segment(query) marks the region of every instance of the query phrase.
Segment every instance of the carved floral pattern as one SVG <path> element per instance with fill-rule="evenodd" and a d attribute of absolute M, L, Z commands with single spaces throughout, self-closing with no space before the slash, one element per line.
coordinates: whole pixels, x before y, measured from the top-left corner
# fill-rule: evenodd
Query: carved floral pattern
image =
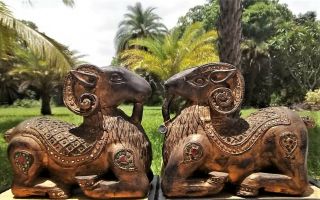
<path fill-rule="evenodd" d="M 121 169 L 128 171 L 135 171 L 136 169 L 134 161 L 134 156 L 132 150 L 128 149 L 122 149 L 117 152 L 114 157 L 114 162 L 115 166 L 119 167 Z"/>
<path fill-rule="evenodd" d="M 295 150 L 297 147 L 298 143 L 298 139 L 296 134 L 291 132 L 285 132 L 281 134 L 279 142 L 281 147 L 283 148 L 286 154 L 286 158 L 290 159 L 294 159 L 294 155 L 292 155 Z"/>
<path fill-rule="evenodd" d="M 190 142 L 189 144 L 188 142 L 184 148 L 183 155 L 184 153 L 184 160 L 183 162 L 185 163 L 193 161 L 196 161 L 200 159 L 203 155 L 203 147 L 198 143 Z"/>
<path fill-rule="evenodd" d="M 33 156 L 29 153 L 25 151 L 16 151 L 14 155 L 14 160 L 15 166 L 25 174 L 28 174 L 28 172 L 33 162 Z"/>

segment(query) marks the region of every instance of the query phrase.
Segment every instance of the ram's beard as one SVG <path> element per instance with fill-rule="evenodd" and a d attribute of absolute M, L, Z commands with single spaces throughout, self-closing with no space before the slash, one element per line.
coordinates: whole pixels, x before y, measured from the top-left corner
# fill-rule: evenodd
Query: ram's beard
<path fill-rule="evenodd" d="M 164 102 L 162 106 L 162 114 L 164 122 L 166 122 L 170 120 L 170 106 L 175 96 L 172 94 L 166 91 L 165 96 Z"/>
<path fill-rule="evenodd" d="M 136 124 L 141 124 L 141 122 L 143 114 L 143 104 L 141 103 L 136 102 L 135 104 L 134 102 L 134 105 L 131 117 L 131 121 Z"/>

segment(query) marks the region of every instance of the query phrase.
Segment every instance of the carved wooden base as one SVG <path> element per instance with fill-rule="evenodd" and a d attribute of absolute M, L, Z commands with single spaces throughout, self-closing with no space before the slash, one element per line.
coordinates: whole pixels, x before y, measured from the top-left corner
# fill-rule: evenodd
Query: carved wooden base
<path fill-rule="evenodd" d="M 304 195 L 303 197 L 297 196 L 299 197 L 293 196 L 285 196 L 277 194 L 271 193 L 262 193 L 257 197 L 253 198 L 256 199 L 289 199 L 293 200 L 308 199 L 320 199 L 320 188 L 317 187 L 313 185 L 310 185 L 309 189 L 307 191 Z M 191 199 L 196 200 L 206 200 L 225 199 L 246 199 L 246 198 L 234 195 L 236 194 L 229 191 L 225 190 L 220 193 L 211 197 L 196 198 L 192 197 Z M 171 200 L 169 199 L 178 200 L 183 200 L 187 198 L 166 198 L 163 194 L 161 189 L 159 189 L 158 194 L 157 200 Z"/>
<path fill-rule="evenodd" d="M 306 193 L 305 193 L 303 197 L 285 196 L 275 194 L 271 193 L 264 193 L 253 199 L 293 199 L 291 200 L 297 199 L 295 200 L 302 199 L 320 199 L 320 188 L 316 186 L 311 182 L 310 186 Z M 148 197 L 147 197 L 143 199 L 154 200 L 168 200 L 171 198 L 166 198 L 163 194 L 160 185 L 160 181 L 158 176 L 154 176 L 154 178 L 152 182 L 151 181 L 151 185 Z M 246 199 L 238 196 L 233 195 L 235 194 L 235 193 L 231 191 L 225 190 L 220 193 L 212 197 L 200 198 L 193 198 L 191 199 L 199 200 L 203 200 L 224 199 Z M 19 198 L 14 198 L 10 189 L 0 194 L 0 199 L 11 200 L 19 200 Z M 80 189 L 79 189 L 75 191 L 73 197 L 69 199 L 71 200 L 84 200 L 89 198 L 85 196 L 84 196 Z M 181 200 L 186 198 L 173 198 L 176 200 Z M 44 199 L 42 198 L 36 197 L 33 199 Z"/>
<path fill-rule="evenodd" d="M 159 178 L 158 176 L 154 176 L 154 178 L 151 183 L 149 192 L 148 197 L 143 198 L 143 200 L 155 200 L 157 199 L 157 195 L 159 188 Z M 9 190 L 7 190 L 2 193 L 0 193 L 0 200 L 16 200 L 35 199 L 47 199 L 43 197 L 36 196 L 32 198 L 28 197 L 29 198 L 14 198 L 13 194 L 12 193 L 10 188 Z M 86 200 L 91 199 L 86 196 L 85 196 L 80 188 L 74 189 L 72 197 L 67 200 Z M 31 190 L 30 192 L 32 192 Z"/>

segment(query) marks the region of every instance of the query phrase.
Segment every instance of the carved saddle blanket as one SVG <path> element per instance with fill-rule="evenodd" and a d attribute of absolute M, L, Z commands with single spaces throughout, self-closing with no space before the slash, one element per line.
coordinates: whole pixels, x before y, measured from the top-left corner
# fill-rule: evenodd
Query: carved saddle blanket
<path fill-rule="evenodd" d="M 91 142 L 87 141 L 82 138 L 74 135 L 71 130 L 76 127 L 71 124 L 58 120 L 52 118 L 44 117 L 35 118 L 27 122 L 26 127 L 26 131 L 28 135 L 32 135 L 41 142 L 44 147 L 47 151 L 49 157 L 61 165 L 68 167 L 82 164 L 86 162 L 91 161 L 98 157 L 100 154 L 102 149 L 105 145 L 103 136 L 99 139 Z M 33 131 L 27 131 L 31 129 Z"/>
<path fill-rule="evenodd" d="M 280 125 L 290 125 L 290 120 L 284 110 L 280 108 L 274 107 L 262 109 L 257 112 L 250 115 L 246 120 L 249 125 L 249 127 L 246 131 L 241 134 L 230 136 L 223 135 L 218 133 L 213 127 L 210 123 L 205 123 L 205 130 L 207 135 L 211 141 L 215 143 L 220 150 L 224 152 L 229 154 L 236 155 L 241 154 L 249 150 L 266 131 L 272 127 Z"/>
<path fill-rule="evenodd" d="M 44 117 L 34 118 L 26 122 L 23 133 L 26 136 L 31 135 L 41 143 L 47 151 L 50 158 L 62 166 L 68 167 L 80 165 L 90 162 L 99 157 L 107 144 L 116 143 L 126 143 L 127 148 L 138 149 L 140 156 L 149 163 L 151 161 L 149 150 L 151 153 L 150 145 L 144 134 L 134 125 L 128 122 L 121 117 L 116 116 L 114 117 L 108 117 L 104 116 L 103 121 L 103 130 L 77 130 L 77 132 L 81 132 L 89 136 L 95 136 L 95 138 L 86 139 L 73 134 L 74 125 L 58 120 L 52 118 Z M 96 131 L 102 132 L 100 134 L 96 134 Z"/>

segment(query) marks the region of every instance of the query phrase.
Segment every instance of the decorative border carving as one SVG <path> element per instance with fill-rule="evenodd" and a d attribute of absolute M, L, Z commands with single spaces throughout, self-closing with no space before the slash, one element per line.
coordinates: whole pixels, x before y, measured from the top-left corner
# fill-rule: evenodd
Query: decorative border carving
<path fill-rule="evenodd" d="M 236 155 L 241 154 L 249 150 L 256 142 L 261 135 L 265 134 L 266 131 L 272 127 L 280 125 L 290 125 L 291 122 L 286 114 L 282 109 L 276 108 L 265 108 L 267 109 L 262 109 L 258 112 L 252 114 L 246 119 L 250 126 L 248 130 L 244 133 L 240 134 L 236 136 L 228 136 L 220 135 L 214 128 L 211 123 L 207 123 L 203 122 L 204 124 L 204 130 L 206 131 L 207 135 L 212 142 L 214 142 L 221 151 L 229 154 Z"/>

